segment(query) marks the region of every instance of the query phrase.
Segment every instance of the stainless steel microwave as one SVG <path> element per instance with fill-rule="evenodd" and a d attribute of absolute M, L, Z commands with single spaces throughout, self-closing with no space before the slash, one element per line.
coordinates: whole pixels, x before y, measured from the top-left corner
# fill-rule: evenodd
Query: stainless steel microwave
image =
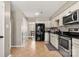
<path fill-rule="evenodd" d="M 78 23 L 79 21 L 79 9 L 73 12 L 67 16 L 64 16 L 63 19 L 63 23 L 64 25 L 69 24 Z"/>

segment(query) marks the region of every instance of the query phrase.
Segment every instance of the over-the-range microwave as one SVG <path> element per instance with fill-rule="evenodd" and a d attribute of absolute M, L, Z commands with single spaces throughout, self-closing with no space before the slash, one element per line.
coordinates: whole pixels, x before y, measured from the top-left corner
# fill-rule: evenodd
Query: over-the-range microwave
<path fill-rule="evenodd" d="M 79 9 L 73 12 L 67 16 L 64 16 L 63 19 L 63 23 L 64 25 L 68 24 L 79 23 Z"/>

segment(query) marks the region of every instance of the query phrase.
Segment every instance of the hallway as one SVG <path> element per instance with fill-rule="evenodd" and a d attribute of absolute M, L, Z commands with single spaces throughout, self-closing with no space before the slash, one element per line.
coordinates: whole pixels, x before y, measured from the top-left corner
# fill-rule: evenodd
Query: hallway
<path fill-rule="evenodd" d="M 30 40 L 26 40 L 26 42 L 25 47 L 21 47 L 20 49 L 20 47 L 16 48 L 12 48 L 11 51 L 12 58 L 13 57 L 61 57 L 60 53 L 56 50 L 52 51 L 49 51 L 47 47 L 46 48 L 46 43 L 42 41 L 42 42 L 39 41 L 35 42 L 34 40 L 28 39 Z"/>

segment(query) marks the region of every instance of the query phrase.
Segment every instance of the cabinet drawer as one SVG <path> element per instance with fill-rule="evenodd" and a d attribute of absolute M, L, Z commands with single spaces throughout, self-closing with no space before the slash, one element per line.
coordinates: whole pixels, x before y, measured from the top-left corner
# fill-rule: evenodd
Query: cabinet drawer
<path fill-rule="evenodd" d="M 79 39 L 73 38 L 72 39 L 72 43 L 75 44 L 73 43 L 78 44 L 79 44 Z"/>

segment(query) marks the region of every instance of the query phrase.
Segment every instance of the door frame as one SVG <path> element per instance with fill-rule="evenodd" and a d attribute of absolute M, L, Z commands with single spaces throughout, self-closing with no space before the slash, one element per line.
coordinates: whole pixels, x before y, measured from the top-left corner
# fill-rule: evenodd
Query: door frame
<path fill-rule="evenodd" d="M 43 41 L 45 41 L 45 23 L 35 23 L 35 39 L 37 42 L 36 33 L 36 29 L 38 24 L 40 24 L 44 25 L 44 37 Z M 41 41 L 41 40 L 40 39 L 40 41 Z"/>

